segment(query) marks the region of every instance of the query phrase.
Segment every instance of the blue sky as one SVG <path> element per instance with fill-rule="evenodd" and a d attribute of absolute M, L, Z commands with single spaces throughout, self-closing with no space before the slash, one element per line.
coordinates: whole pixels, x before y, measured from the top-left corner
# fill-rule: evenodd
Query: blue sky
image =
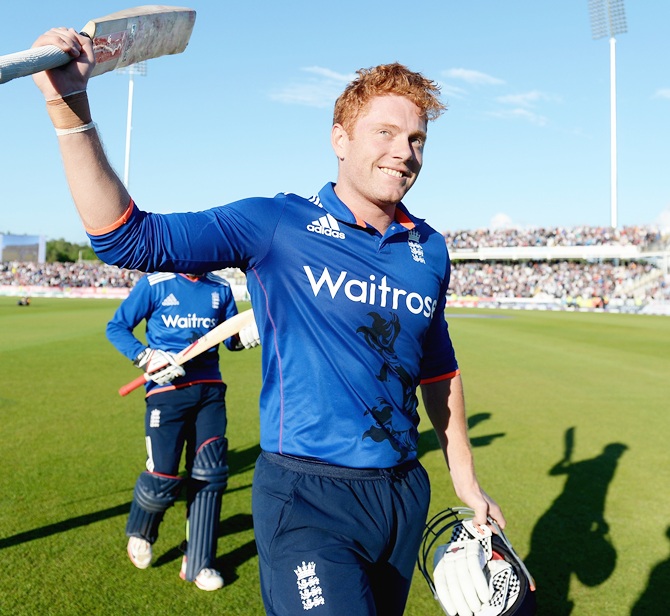
<path fill-rule="evenodd" d="M 439 82 L 449 111 L 430 126 L 422 175 L 404 203 L 439 230 L 486 228 L 504 223 L 526 227 L 610 225 L 610 50 L 607 38 L 592 40 L 587 0 L 426 0 L 373 2 L 369 0 L 300 0 L 241 2 L 193 0 L 188 6 L 198 11 L 192 39 L 184 54 L 149 61 L 145 77 L 135 77 L 129 189 L 143 209 L 165 212 L 201 210 L 248 196 L 293 192 L 308 196 L 336 177 L 336 160 L 329 143 L 333 101 L 357 69 L 397 60 Z M 670 45 L 668 41 L 670 1 L 628 0 L 626 7 L 627 33 L 617 36 L 618 225 L 655 224 L 670 228 Z M 64 180 L 55 137 L 39 93 L 29 77 L 0 85 L 0 232 L 40 234 L 76 242 L 86 241 Z M 7 2 L 0 23 L 0 55 L 29 47 L 38 34 L 55 25 L 81 27 L 89 20 L 133 5 L 106 1 Z M 111 73 L 93 79 L 89 87 L 92 110 L 113 166 L 123 176 L 129 76 Z"/>

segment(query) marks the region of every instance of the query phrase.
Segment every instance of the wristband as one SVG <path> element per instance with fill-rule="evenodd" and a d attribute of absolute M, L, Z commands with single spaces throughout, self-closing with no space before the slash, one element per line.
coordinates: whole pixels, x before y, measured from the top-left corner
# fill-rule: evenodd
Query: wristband
<path fill-rule="evenodd" d="M 48 113 L 57 132 L 62 129 L 67 131 L 90 125 L 92 121 L 87 94 L 86 91 L 79 91 L 67 95 L 63 97 L 50 100 L 46 102 Z"/>
<path fill-rule="evenodd" d="M 94 122 L 90 122 L 90 123 L 79 126 L 72 128 L 66 129 L 62 129 L 56 128 L 55 131 L 57 136 L 67 135 L 72 134 L 83 132 L 96 128 L 98 126 Z"/>

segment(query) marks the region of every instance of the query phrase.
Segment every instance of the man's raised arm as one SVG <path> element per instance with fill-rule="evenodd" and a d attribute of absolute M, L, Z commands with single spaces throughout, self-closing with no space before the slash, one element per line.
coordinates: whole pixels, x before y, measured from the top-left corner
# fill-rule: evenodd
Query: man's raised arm
<path fill-rule="evenodd" d="M 95 63 L 91 39 L 71 29 L 55 28 L 45 33 L 36 40 L 32 47 L 55 45 L 73 57 L 71 62 L 61 67 L 35 74 L 33 78 L 45 98 L 48 112 L 56 130 L 67 180 L 72 196 L 85 228 L 90 231 L 102 230 L 119 220 L 128 208 L 130 200 L 129 194 L 109 163 L 90 113 L 86 91 L 89 78 Z"/>

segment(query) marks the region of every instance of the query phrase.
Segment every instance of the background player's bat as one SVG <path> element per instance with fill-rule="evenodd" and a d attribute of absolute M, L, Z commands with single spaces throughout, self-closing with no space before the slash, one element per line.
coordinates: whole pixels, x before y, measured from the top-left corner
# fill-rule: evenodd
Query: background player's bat
<path fill-rule="evenodd" d="M 238 314 L 228 319 L 205 334 L 180 352 L 176 357 L 177 364 L 181 365 L 185 363 L 196 356 L 236 334 L 242 329 L 253 322 L 254 317 L 252 308 Z M 140 387 L 150 380 L 150 375 L 145 373 L 131 382 L 123 386 L 119 390 L 119 394 L 123 396 Z"/>
<path fill-rule="evenodd" d="M 117 12 L 110 15 L 89 21 L 80 32 L 88 35 L 93 41 L 96 64 L 92 74 L 94 76 L 142 61 L 166 55 L 180 53 L 184 51 L 189 41 L 195 20 L 195 11 L 187 8 L 158 5 L 146 5 Z M 15 78 L 29 75 L 60 66 L 69 62 L 72 57 L 55 46 L 49 45 L 2 56 L 0 56 L 0 85 Z"/>

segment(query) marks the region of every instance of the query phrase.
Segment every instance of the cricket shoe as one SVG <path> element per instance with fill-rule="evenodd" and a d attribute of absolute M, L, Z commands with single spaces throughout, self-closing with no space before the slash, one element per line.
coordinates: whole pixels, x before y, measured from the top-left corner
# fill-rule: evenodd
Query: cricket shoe
<path fill-rule="evenodd" d="M 220 573 L 216 570 L 212 568 L 203 568 L 196 577 L 194 581 L 195 585 L 201 590 L 210 591 L 218 590 L 224 586 L 224 581 Z M 180 576 L 181 580 L 186 580 L 187 557 L 184 555 L 182 562 Z"/>
<path fill-rule="evenodd" d="M 130 560 L 138 569 L 145 569 L 150 566 L 152 558 L 152 547 L 149 542 L 139 537 L 131 536 L 128 541 L 127 552 Z"/>

